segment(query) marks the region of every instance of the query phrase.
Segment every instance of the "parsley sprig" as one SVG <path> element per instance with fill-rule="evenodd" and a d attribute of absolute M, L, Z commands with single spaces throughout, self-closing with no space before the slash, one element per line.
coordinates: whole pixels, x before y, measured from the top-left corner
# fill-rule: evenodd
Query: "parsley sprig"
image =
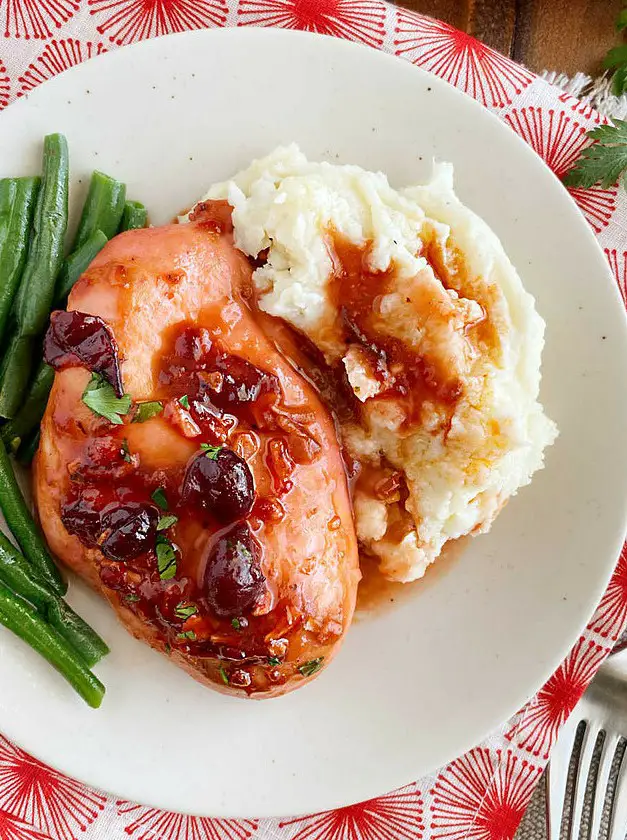
<path fill-rule="evenodd" d="M 600 125 L 587 132 L 587 136 L 595 142 L 583 149 L 579 158 L 572 169 L 564 176 L 563 181 L 566 186 L 588 188 L 598 183 L 604 188 L 608 188 L 614 184 L 620 179 L 624 187 L 627 186 L 625 179 L 625 173 L 627 169 L 627 120 L 612 119 L 612 125 Z"/>
<path fill-rule="evenodd" d="M 612 124 L 598 126 L 586 133 L 587 137 L 594 142 L 582 150 L 573 168 L 564 176 L 563 181 L 566 186 L 577 188 L 589 188 L 596 184 L 600 184 L 602 188 L 607 189 L 619 181 L 627 188 L 627 121 L 618 119 L 612 119 Z M 617 97 L 627 93 L 627 42 L 609 50 L 604 60 L 605 68 L 612 70 L 612 91 Z M 616 21 L 616 30 L 623 33 L 627 32 L 627 0 Z"/>
<path fill-rule="evenodd" d="M 612 81 L 612 94 L 619 96 L 627 92 L 627 44 L 623 44 L 608 51 L 603 63 L 605 68 L 613 70 Z M 616 28 L 618 32 L 625 32 L 627 29 L 627 3 L 625 3 L 616 20 Z"/>

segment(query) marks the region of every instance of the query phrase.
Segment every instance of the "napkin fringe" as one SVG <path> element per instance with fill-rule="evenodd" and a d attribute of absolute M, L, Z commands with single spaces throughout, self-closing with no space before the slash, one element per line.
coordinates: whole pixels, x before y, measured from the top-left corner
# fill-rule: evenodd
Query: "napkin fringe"
<path fill-rule="evenodd" d="M 565 92 L 574 96 L 593 108 L 606 117 L 615 117 L 623 120 L 627 115 L 627 95 L 622 95 L 618 97 L 611 92 L 611 74 L 606 73 L 599 77 L 594 78 L 584 73 L 579 72 L 572 76 L 554 71 L 545 71 L 540 74 L 544 80 Z"/>

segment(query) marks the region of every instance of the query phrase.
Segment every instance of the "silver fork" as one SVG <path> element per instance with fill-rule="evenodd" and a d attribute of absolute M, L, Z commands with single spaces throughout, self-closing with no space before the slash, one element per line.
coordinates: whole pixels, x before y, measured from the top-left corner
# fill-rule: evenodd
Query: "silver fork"
<path fill-rule="evenodd" d="M 625 754 L 627 745 L 627 650 L 623 649 L 606 660 L 563 728 L 552 752 L 547 775 L 548 822 L 549 840 L 625 840 L 627 833 L 627 758 Z"/>

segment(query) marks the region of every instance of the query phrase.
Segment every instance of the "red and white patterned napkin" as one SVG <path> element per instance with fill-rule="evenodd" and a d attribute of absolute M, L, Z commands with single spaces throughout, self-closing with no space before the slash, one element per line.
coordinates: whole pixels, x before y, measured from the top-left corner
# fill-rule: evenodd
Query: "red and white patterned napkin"
<path fill-rule="evenodd" d="M 596 614 L 558 671 L 523 709 L 482 744 L 433 775 L 371 801 L 322 814 L 278 820 L 243 820 L 198 818 L 163 812 L 109 797 L 49 769 L 0 736 L 0 840 L 84 840 L 131 838 L 138 840 L 400 840 L 509 840 L 513 837 L 559 729 L 627 623 L 627 552 L 626 548 Z M 446 24 L 375 0 L 0 0 L 0 110 L 47 79 L 90 57 L 134 41 L 188 29 L 228 26 L 269 26 L 314 31 L 352 40 L 389 52 L 430 71 L 471 95 L 520 134 L 559 177 L 570 167 L 587 140 L 585 130 L 604 120 L 600 115 L 513 62 Z M 627 301 L 627 197 L 622 190 L 595 188 L 569 191 L 603 246 L 623 296 Z"/>

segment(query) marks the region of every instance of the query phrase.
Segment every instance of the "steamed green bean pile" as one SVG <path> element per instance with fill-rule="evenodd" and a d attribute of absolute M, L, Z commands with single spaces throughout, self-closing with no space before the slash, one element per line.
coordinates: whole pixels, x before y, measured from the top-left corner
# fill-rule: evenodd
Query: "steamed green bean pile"
<path fill-rule="evenodd" d="M 125 184 L 101 172 L 93 172 L 75 237 L 67 249 L 69 177 L 69 153 L 66 138 L 58 133 L 44 137 L 41 175 L 0 179 L 0 343 L 2 347 L 0 373 L 0 508 L 14 541 L 0 531 L 0 623 L 28 644 L 53 666 L 91 707 L 98 708 L 106 690 L 91 670 L 108 652 L 107 644 L 62 600 L 68 588 L 48 549 L 42 533 L 23 497 L 10 455 L 28 465 L 38 447 L 39 429 L 54 379 L 54 372 L 42 359 L 42 342 L 52 310 L 65 306 L 71 289 L 109 239 L 123 231 L 147 226 L 145 206 L 136 201 L 127 201 Z"/>

